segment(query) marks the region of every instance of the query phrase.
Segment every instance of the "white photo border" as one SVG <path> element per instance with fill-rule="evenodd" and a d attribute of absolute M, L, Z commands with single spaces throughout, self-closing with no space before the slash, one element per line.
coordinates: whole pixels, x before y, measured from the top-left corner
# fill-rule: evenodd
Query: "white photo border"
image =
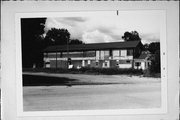
<path fill-rule="evenodd" d="M 156 108 L 140 109 L 125 109 L 113 110 L 115 109 L 109 110 L 78 110 L 58 111 L 42 111 L 24 112 L 23 109 L 23 98 L 22 77 L 22 67 L 21 63 L 22 63 L 21 57 L 22 59 L 21 52 L 21 21 L 20 23 L 21 18 L 32 18 L 53 17 L 74 17 L 79 16 L 79 17 L 99 15 L 108 16 L 115 16 L 117 11 L 116 10 L 108 11 L 95 11 L 91 10 L 93 11 L 87 11 L 59 12 L 45 12 L 25 13 L 16 13 L 15 16 L 15 28 L 16 48 L 16 78 L 17 108 L 17 116 L 25 116 L 23 117 L 32 116 L 46 116 L 44 117 L 51 116 L 76 116 L 99 115 L 121 115 L 136 114 L 134 115 L 143 114 L 163 114 L 167 113 L 167 84 L 167 50 L 166 45 L 167 47 L 166 34 L 166 10 L 142 10 L 145 12 L 153 11 L 160 12 L 162 16 L 161 17 L 160 38 L 160 45 L 161 51 L 160 49 L 161 55 L 161 106 L 160 108 Z M 119 12 L 130 12 L 133 10 L 127 10 L 123 11 L 119 10 Z M 139 11 L 143 11 L 141 10 L 136 10 Z"/>
<path fill-rule="evenodd" d="M 170 120 L 179 120 L 179 36 L 179 1 L 2 1 L 1 4 L 1 119 L 4 120 L 68 120 L 97 120 L 101 119 L 106 120 Z M 55 113 L 48 112 L 49 115 L 42 115 L 37 112 L 31 113 L 25 113 L 19 108 L 18 103 L 20 98 L 17 98 L 20 93 L 17 93 L 18 89 L 19 89 L 17 85 L 19 81 L 17 77 L 16 73 L 19 74 L 16 69 L 20 70 L 22 68 L 16 68 L 20 65 L 16 64 L 18 60 L 22 60 L 16 56 L 20 52 L 18 45 L 17 47 L 19 41 L 17 41 L 19 31 L 15 31 L 20 27 L 15 23 L 18 23 L 15 18 L 19 18 L 17 14 L 28 13 L 45 13 L 70 12 L 75 11 L 79 12 L 86 11 L 114 11 L 119 10 L 123 11 L 146 10 L 160 10 L 165 11 L 166 15 L 165 17 L 166 23 L 166 36 L 164 36 L 166 39 L 166 45 L 165 54 L 164 58 L 167 59 L 166 70 L 165 74 L 167 78 L 166 84 L 167 88 L 162 90 L 167 90 L 167 99 L 163 103 L 167 102 L 166 111 L 163 113 L 157 113 L 151 114 L 146 110 L 145 110 L 148 114 L 144 113 L 138 114 L 130 114 L 132 113 L 113 115 L 81 115 L 77 113 L 76 115 L 70 115 L 60 116 L 52 115 Z"/>

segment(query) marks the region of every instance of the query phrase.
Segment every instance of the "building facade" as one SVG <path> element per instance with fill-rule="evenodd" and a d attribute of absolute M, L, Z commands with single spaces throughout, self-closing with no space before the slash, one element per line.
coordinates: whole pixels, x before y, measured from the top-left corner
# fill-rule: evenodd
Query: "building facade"
<path fill-rule="evenodd" d="M 141 42 L 142 41 L 127 41 L 125 42 L 121 42 L 101 43 L 88 44 L 72 45 L 53 46 L 47 47 L 44 51 L 44 67 L 47 68 L 66 68 L 71 67 L 79 69 L 79 68 L 84 67 L 89 67 L 108 68 L 116 67 L 119 68 L 133 68 L 137 69 L 140 68 L 136 66 L 135 60 L 139 62 L 138 59 L 140 57 L 142 50 L 143 46 Z M 141 67 L 141 68 L 145 69 L 148 67 Z"/>

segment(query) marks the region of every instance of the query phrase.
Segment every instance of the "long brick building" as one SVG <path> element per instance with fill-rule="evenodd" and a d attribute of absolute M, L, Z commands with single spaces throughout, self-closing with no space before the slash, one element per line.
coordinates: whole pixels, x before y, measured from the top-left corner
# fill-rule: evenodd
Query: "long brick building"
<path fill-rule="evenodd" d="M 124 42 L 120 42 L 100 43 L 87 44 L 73 45 L 69 45 L 53 46 L 47 47 L 44 51 L 44 67 L 47 68 L 66 68 L 70 65 L 67 64 L 70 64 L 75 68 L 87 67 L 111 68 L 109 67 L 127 68 L 144 69 L 145 69 L 149 66 L 150 62 L 147 58 L 147 54 L 142 54 L 142 50 L 143 46 L 141 42 L 142 41 L 128 41 Z M 68 62 L 69 59 L 69 63 Z"/>

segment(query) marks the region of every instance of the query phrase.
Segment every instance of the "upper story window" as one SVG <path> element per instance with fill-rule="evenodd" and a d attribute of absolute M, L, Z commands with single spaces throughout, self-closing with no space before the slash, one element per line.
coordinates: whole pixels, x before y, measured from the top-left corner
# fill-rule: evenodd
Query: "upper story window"
<path fill-rule="evenodd" d="M 131 63 L 131 61 L 129 60 L 127 60 L 126 63 Z"/>
<path fill-rule="evenodd" d="M 127 50 L 120 50 L 120 56 L 124 56 L 123 57 L 127 56 Z"/>
<path fill-rule="evenodd" d="M 113 50 L 113 57 L 123 57 L 127 56 L 127 50 Z"/>
<path fill-rule="evenodd" d="M 96 58 L 101 59 L 108 59 L 110 55 L 110 51 L 108 50 L 99 50 L 101 51 L 96 51 Z"/>
<path fill-rule="evenodd" d="M 60 57 L 66 58 L 67 57 L 73 58 L 74 57 L 83 57 L 83 52 L 67 52 L 69 53 L 65 52 L 62 52 L 60 55 Z"/>
<path fill-rule="evenodd" d="M 133 50 L 131 49 L 132 50 L 127 50 L 127 56 L 132 56 L 133 54 Z"/>
<path fill-rule="evenodd" d="M 60 57 L 60 53 L 58 52 L 56 53 L 48 53 L 47 56 L 49 58 L 59 58 Z"/>
<path fill-rule="evenodd" d="M 96 56 L 96 52 L 94 51 L 86 51 L 82 54 L 85 54 L 82 56 L 87 57 L 95 57 Z"/>
<path fill-rule="evenodd" d="M 109 56 L 112 56 L 113 52 L 112 54 L 112 50 L 109 51 Z"/>
<path fill-rule="evenodd" d="M 110 52 L 107 50 L 105 51 L 104 52 L 104 56 L 109 56 Z"/>
<path fill-rule="evenodd" d="M 113 57 L 119 57 L 120 55 L 120 51 L 118 50 L 113 50 Z"/>
<path fill-rule="evenodd" d="M 105 67 L 109 66 L 108 65 L 106 61 L 105 63 Z"/>

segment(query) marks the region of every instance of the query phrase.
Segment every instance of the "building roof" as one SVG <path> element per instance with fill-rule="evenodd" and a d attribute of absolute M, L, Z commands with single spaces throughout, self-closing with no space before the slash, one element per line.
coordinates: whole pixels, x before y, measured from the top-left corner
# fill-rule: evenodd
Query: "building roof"
<path fill-rule="evenodd" d="M 82 51 L 95 50 L 99 50 L 114 49 L 123 49 L 134 48 L 138 46 L 140 44 L 142 44 L 141 41 L 128 41 L 124 42 L 118 42 L 102 43 L 97 43 L 87 44 L 73 45 L 69 45 L 68 49 L 70 50 L 68 51 Z M 44 48 L 44 52 L 54 52 L 58 51 L 60 52 L 67 51 L 67 45 L 60 45 L 56 46 L 50 46 L 45 49 Z"/>
<path fill-rule="evenodd" d="M 145 59 L 149 56 L 146 54 L 142 54 L 137 58 L 140 59 Z"/>
<path fill-rule="evenodd" d="M 136 59 L 140 60 L 149 59 L 149 58 L 151 54 L 149 53 L 142 52 L 140 56 L 137 58 Z"/>

